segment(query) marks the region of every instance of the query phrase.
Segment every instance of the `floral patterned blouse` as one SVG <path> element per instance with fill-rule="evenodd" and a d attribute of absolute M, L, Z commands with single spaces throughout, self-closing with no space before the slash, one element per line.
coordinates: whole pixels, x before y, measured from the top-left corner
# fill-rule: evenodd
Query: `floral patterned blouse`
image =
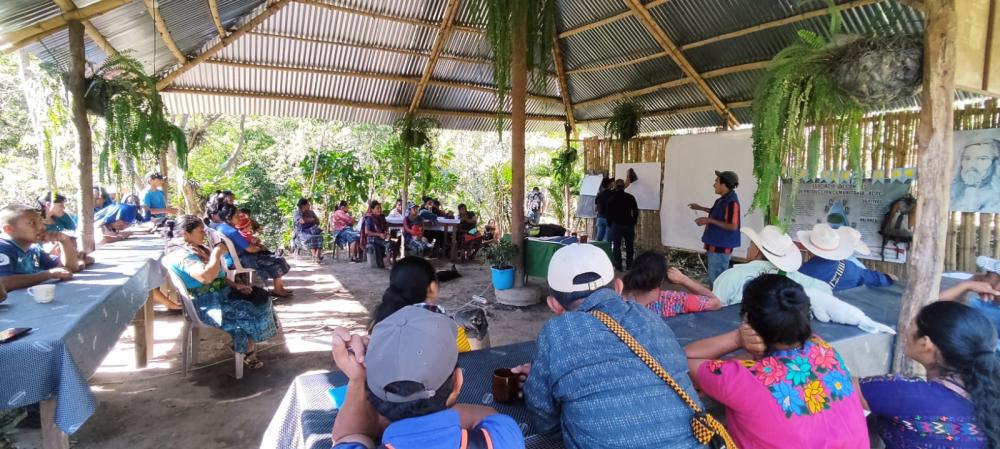
<path fill-rule="evenodd" d="M 713 360 L 701 364 L 697 373 L 699 386 L 706 394 L 725 405 L 728 428 L 740 448 L 858 449 L 870 447 L 864 413 L 857 393 L 853 388 L 850 375 L 842 359 L 832 347 L 818 336 L 813 336 L 800 348 L 773 352 L 759 360 Z"/>

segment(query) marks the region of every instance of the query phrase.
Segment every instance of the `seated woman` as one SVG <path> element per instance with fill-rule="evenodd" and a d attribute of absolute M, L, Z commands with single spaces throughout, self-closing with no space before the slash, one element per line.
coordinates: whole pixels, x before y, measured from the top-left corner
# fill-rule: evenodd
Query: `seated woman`
<path fill-rule="evenodd" d="M 267 340 L 277 333 L 272 306 L 266 292 L 258 288 L 234 283 L 226 279 L 222 258 L 226 253 L 224 246 L 219 245 L 211 250 L 204 246 L 205 238 L 205 226 L 201 218 L 191 215 L 183 215 L 174 222 L 168 233 L 173 239 L 168 244 L 167 253 L 164 257 L 164 264 L 182 279 L 191 296 L 200 320 L 207 324 L 220 328 L 231 335 L 233 352 L 245 355 L 244 363 L 247 368 L 256 369 L 264 365 L 255 355 L 256 343 Z"/>
<path fill-rule="evenodd" d="M 668 268 L 664 257 L 653 252 L 646 252 L 634 260 L 633 267 L 622 278 L 624 285 L 623 297 L 636 302 L 655 312 L 663 318 L 667 318 L 681 314 L 717 310 L 721 308 L 721 301 L 709 289 L 694 281 L 674 267 Z M 664 279 L 683 287 L 688 291 L 664 290 L 659 288 Z"/>
<path fill-rule="evenodd" d="M 926 380 L 889 375 L 861 379 L 859 383 L 862 402 L 877 418 L 879 435 L 888 449 L 919 448 L 972 448 L 983 449 L 1000 447 L 1000 360 L 996 351 L 998 335 L 987 317 L 966 305 L 951 301 L 940 301 L 925 306 L 911 324 L 906 344 L 906 355 L 926 368 Z"/>
<path fill-rule="evenodd" d="M 484 228 L 482 245 L 485 246 L 493 243 L 499 239 L 499 237 L 497 234 L 497 226 L 495 220 L 489 220 L 487 224 Z"/>
<path fill-rule="evenodd" d="M 439 285 L 433 265 L 425 259 L 414 256 L 407 256 L 398 261 L 390 271 L 390 284 L 383 294 L 382 301 L 375 310 L 368 328 L 370 334 L 374 326 L 397 311 L 408 306 L 418 306 L 439 313 L 448 315 L 442 308 L 434 304 L 439 292 Z M 471 347 L 463 326 L 459 325 L 456 343 L 460 352 L 470 351 Z"/>
<path fill-rule="evenodd" d="M 426 256 L 435 244 L 429 241 L 424 235 L 422 221 L 418 214 L 416 206 L 411 206 L 408 211 L 408 215 L 403 220 L 403 235 L 407 250 L 422 257 Z"/>
<path fill-rule="evenodd" d="M 802 287 L 793 280 L 779 274 L 764 274 L 748 282 L 743 295 L 742 314 L 746 326 L 758 335 L 766 348 L 762 355 L 752 360 L 718 359 L 749 344 L 740 330 L 694 342 L 685 348 L 692 379 L 703 392 L 725 406 L 727 427 L 739 448 L 857 449 L 870 447 L 866 423 L 858 392 L 852 385 L 850 375 L 841 357 L 827 342 L 812 333 L 810 322 L 810 302 Z"/>
<path fill-rule="evenodd" d="M 294 228 L 293 239 L 297 240 L 298 244 L 309 249 L 314 259 L 317 263 L 322 261 L 323 232 L 320 225 L 320 220 L 313 210 L 311 210 L 311 204 L 309 200 L 305 198 L 300 198 L 297 204 L 297 210 L 293 217 Z"/>
<path fill-rule="evenodd" d="M 360 242 L 360 233 L 353 229 L 356 223 L 355 218 L 350 214 L 347 201 L 341 200 L 338 205 L 336 210 L 330 215 L 328 222 L 328 227 L 334 236 L 335 244 L 340 247 L 348 246 L 350 257 L 351 262 L 360 262 L 363 258 Z"/>
<path fill-rule="evenodd" d="M 58 193 L 53 196 L 49 191 L 36 199 L 41 212 L 43 222 L 47 232 L 51 232 L 76 231 L 76 222 L 73 216 L 66 213 L 65 207 L 66 197 Z"/>
<path fill-rule="evenodd" d="M 254 269 L 262 276 L 273 280 L 273 288 L 272 295 L 281 298 L 287 298 L 292 296 L 292 292 L 284 288 L 282 277 L 290 271 L 290 267 L 285 259 L 272 253 L 259 244 L 251 244 L 245 240 L 236 227 L 238 211 L 234 205 L 223 204 L 218 212 L 221 222 L 217 224 L 215 229 L 230 239 L 235 247 L 241 264 L 248 268 Z"/>
<path fill-rule="evenodd" d="M 115 202 L 104 188 L 96 185 L 93 189 L 93 199 L 94 211 L 95 213 L 100 210 L 113 204 Z"/>
<path fill-rule="evenodd" d="M 365 244 L 369 259 L 369 265 L 378 268 L 385 268 L 385 259 L 391 243 L 388 239 L 388 224 L 385 218 L 382 214 L 381 204 L 376 200 L 371 200 L 368 211 L 363 218 L 362 225 L 361 237 Z"/>

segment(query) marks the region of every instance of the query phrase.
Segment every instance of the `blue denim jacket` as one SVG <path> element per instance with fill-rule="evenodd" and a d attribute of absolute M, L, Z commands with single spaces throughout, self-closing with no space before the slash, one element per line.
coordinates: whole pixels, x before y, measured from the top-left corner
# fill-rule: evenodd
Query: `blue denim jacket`
<path fill-rule="evenodd" d="M 697 403 L 698 398 L 688 376 L 686 358 L 672 331 L 663 320 L 642 306 L 624 300 L 612 290 L 604 289 L 590 295 L 576 311 L 563 314 L 546 323 L 537 340 L 537 350 L 529 376 L 524 386 L 524 394 L 537 432 L 551 436 L 561 433 L 566 449 L 635 448 L 703 448 L 691 436 L 690 421 L 693 413 L 686 404 L 601 322 L 588 314 L 592 310 L 601 310 L 616 320 L 646 348 Z"/>

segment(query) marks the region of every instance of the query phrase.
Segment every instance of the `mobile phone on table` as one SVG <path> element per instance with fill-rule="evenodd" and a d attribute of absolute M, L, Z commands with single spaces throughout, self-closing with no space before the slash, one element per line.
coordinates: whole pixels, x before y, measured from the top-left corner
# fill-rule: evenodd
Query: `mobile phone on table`
<path fill-rule="evenodd" d="M 0 332 L 0 343 L 4 343 L 15 340 L 26 334 L 32 330 L 32 328 L 9 328 Z"/>

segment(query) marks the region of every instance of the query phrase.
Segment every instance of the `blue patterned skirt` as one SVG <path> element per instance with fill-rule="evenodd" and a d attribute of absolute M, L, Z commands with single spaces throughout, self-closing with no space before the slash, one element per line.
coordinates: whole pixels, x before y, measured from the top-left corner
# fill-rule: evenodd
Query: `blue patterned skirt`
<path fill-rule="evenodd" d="M 234 352 L 245 354 L 250 340 L 258 342 L 264 341 L 274 336 L 277 332 L 273 309 L 270 300 L 265 304 L 258 306 L 247 300 L 231 298 L 231 290 L 228 286 L 218 290 L 205 292 L 195 297 L 194 302 L 200 320 L 206 324 L 226 331 L 232 337 Z"/>
<path fill-rule="evenodd" d="M 254 269 L 262 276 L 266 279 L 272 279 L 280 277 L 286 274 L 290 271 L 290 266 L 284 258 L 273 254 L 255 253 L 245 253 L 239 256 L 241 264 L 245 267 Z"/>

